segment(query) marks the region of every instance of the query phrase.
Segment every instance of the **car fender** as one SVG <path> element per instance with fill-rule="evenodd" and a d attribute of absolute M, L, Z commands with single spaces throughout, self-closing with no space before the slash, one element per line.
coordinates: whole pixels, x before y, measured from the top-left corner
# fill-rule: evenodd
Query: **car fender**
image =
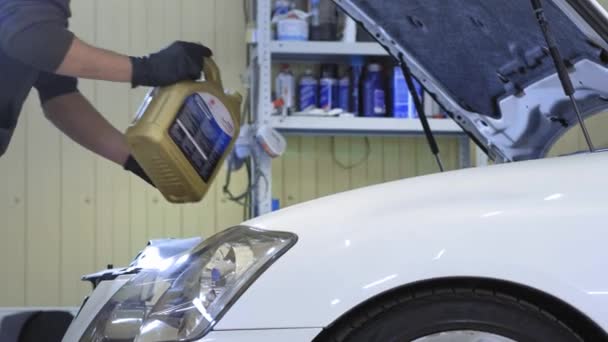
<path fill-rule="evenodd" d="M 574 307 L 608 331 L 608 261 L 607 196 L 603 193 L 608 184 L 604 170 L 608 169 L 608 155 L 601 153 L 459 171 L 395 182 L 332 196 L 293 207 L 246 223 L 261 229 L 292 231 L 299 236 L 298 243 L 256 280 L 217 324 L 216 330 L 279 328 L 323 328 L 365 301 L 393 289 L 428 280 L 453 277 L 476 277 L 502 280 L 531 287 L 558 298 Z"/>

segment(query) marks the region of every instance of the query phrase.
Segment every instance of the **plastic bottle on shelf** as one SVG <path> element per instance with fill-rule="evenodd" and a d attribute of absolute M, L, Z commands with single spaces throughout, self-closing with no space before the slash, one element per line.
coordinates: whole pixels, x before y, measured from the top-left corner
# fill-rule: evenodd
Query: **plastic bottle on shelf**
<path fill-rule="evenodd" d="M 395 66 L 392 73 L 391 82 L 391 112 L 393 117 L 400 118 L 409 118 L 410 95 L 403 72 L 400 66 Z"/>
<path fill-rule="evenodd" d="M 317 107 L 318 105 L 319 81 L 314 77 L 312 69 L 307 69 L 305 73 L 301 79 L 299 83 L 299 111 L 304 112 L 308 111 Z"/>
<path fill-rule="evenodd" d="M 321 69 L 320 89 L 319 94 L 319 107 L 327 111 L 337 107 L 337 98 L 338 82 L 335 75 L 335 66 L 329 65 L 323 65 Z"/>
<path fill-rule="evenodd" d="M 416 109 L 415 104 L 401 67 L 399 66 L 394 66 L 391 78 L 391 97 L 390 104 L 392 116 L 398 118 L 410 118 L 414 119 L 419 117 Z M 422 87 L 417 80 L 414 79 L 415 92 L 423 99 L 423 92 Z"/>
<path fill-rule="evenodd" d="M 310 27 L 310 36 L 311 40 L 318 40 L 320 29 L 321 22 L 320 13 L 320 0 L 309 0 Z"/>
<path fill-rule="evenodd" d="M 367 117 L 383 117 L 387 115 L 386 101 L 386 97 L 382 72 L 384 71 L 381 64 L 373 63 L 367 66 L 367 72 L 363 84 L 363 115 Z"/>
<path fill-rule="evenodd" d="M 283 109 L 283 113 L 284 115 L 292 111 L 293 111 L 295 103 L 295 78 L 288 65 L 286 64 L 281 66 L 281 71 L 278 75 L 275 82 L 275 90 L 278 98 L 282 99 L 284 104 Z"/>
<path fill-rule="evenodd" d="M 358 57 L 353 59 L 351 63 L 351 111 L 356 115 L 362 115 L 361 102 L 361 83 L 363 75 L 364 67 L 364 62 L 362 58 Z"/>
<path fill-rule="evenodd" d="M 338 106 L 341 109 L 345 112 L 351 112 L 350 99 L 351 101 L 351 80 L 348 72 L 338 81 L 339 88 L 338 93 L 339 97 Z"/>
<path fill-rule="evenodd" d="M 311 13 L 310 21 L 310 40 L 319 41 L 334 41 L 338 40 L 338 28 L 339 14 L 337 6 L 331 0 L 309 0 L 309 13 Z"/>

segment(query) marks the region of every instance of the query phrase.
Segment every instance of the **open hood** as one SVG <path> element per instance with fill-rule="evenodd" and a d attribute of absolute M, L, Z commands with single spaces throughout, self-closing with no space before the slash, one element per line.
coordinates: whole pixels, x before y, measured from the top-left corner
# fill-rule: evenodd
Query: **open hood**
<path fill-rule="evenodd" d="M 415 76 L 435 99 L 466 132 L 496 161 L 503 162 L 543 158 L 554 143 L 570 128 L 578 124 L 576 114 L 562 87 L 530 0 L 333 0 L 351 16 L 358 21 L 397 59 L 407 63 Z M 601 112 L 608 107 L 608 45 L 606 41 L 607 13 L 593 0 L 543 0 L 545 14 L 567 66 L 576 90 L 575 98 L 585 117 Z"/>

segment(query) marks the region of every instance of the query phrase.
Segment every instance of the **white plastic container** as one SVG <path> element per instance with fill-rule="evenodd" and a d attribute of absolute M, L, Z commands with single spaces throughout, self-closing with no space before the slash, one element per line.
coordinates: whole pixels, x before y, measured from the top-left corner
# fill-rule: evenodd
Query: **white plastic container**
<path fill-rule="evenodd" d="M 278 21 L 277 26 L 277 39 L 281 41 L 305 41 L 309 40 L 309 26 L 306 20 L 295 18 L 286 18 Z"/>

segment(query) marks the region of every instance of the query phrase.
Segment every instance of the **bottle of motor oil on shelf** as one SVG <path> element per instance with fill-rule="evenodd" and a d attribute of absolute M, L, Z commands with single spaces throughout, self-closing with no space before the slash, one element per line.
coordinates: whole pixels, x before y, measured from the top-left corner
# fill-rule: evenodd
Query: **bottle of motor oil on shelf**
<path fill-rule="evenodd" d="M 351 84 L 352 82 L 351 91 L 351 108 L 352 112 L 356 115 L 362 115 L 361 96 L 361 85 L 363 73 L 364 65 L 363 60 L 359 58 L 355 58 L 352 63 L 351 70 Z"/>
<path fill-rule="evenodd" d="M 367 66 L 367 72 L 363 84 L 363 115 L 367 117 L 383 117 L 387 114 L 385 90 L 384 85 L 383 74 L 382 76 L 383 69 L 381 65 L 376 63 L 373 63 Z"/>
<path fill-rule="evenodd" d="M 410 95 L 402 69 L 400 66 L 395 66 L 392 73 L 391 82 L 391 101 L 390 99 L 391 107 L 391 112 L 393 117 L 400 118 L 409 118 Z"/>
<path fill-rule="evenodd" d="M 140 108 L 132 125 L 128 129 L 126 135 L 132 154 L 158 189 L 168 201 L 175 203 L 188 203 L 200 201 L 206 194 L 224 161 L 231 152 L 240 130 L 240 110 L 242 98 L 238 93 L 231 94 L 224 90 L 219 70 L 213 60 L 209 58 L 204 63 L 205 81 L 184 81 L 171 86 L 155 88 L 149 92 Z"/>
<path fill-rule="evenodd" d="M 311 69 L 307 69 L 305 73 L 301 79 L 299 83 L 299 111 L 304 112 L 308 111 L 312 109 L 317 108 L 318 104 L 319 86 L 319 81 L 315 78 Z"/>
<path fill-rule="evenodd" d="M 399 118 L 418 118 L 418 116 L 414 101 L 402 70 L 401 66 L 394 66 L 391 78 L 391 96 L 390 104 L 392 116 Z M 422 98 L 423 93 L 421 85 L 414 78 L 415 92 Z"/>
<path fill-rule="evenodd" d="M 322 67 L 320 83 L 319 99 L 319 107 L 327 111 L 337 107 L 338 94 L 338 82 L 336 78 L 335 66 L 329 65 L 323 65 Z"/>
<path fill-rule="evenodd" d="M 351 112 L 350 104 L 351 96 L 351 80 L 348 71 L 338 82 L 339 88 L 338 93 L 339 97 L 338 106 L 341 109 L 345 112 Z"/>
<path fill-rule="evenodd" d="M 278 98 L 282 99 L 284 104 L 283 109 L 283 114 L 287 114 L 293 111 L 295 106 L 295 78 L 288 65 L 284 64 L 281 68 L 282 68 L 276 79 L 275 86 L 275 90 Z"/>

